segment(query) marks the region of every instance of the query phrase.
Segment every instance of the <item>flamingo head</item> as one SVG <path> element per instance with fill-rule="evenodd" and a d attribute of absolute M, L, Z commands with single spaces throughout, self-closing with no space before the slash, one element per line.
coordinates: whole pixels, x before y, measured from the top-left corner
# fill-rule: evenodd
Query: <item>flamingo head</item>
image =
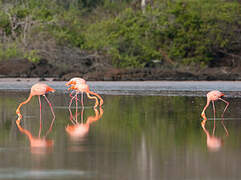
<path fill-rule="evenodd" d="M 71 80 L 69 81 L 65 84 L 67 86 L 76 85 L 76 81 Z"/>
<path fill-rule="evenodd" d="M 55 89 L 51 88 L 52 87 L 47 86 L 46 91 L 46 93 L 51 92 L 55 92 Z"/>

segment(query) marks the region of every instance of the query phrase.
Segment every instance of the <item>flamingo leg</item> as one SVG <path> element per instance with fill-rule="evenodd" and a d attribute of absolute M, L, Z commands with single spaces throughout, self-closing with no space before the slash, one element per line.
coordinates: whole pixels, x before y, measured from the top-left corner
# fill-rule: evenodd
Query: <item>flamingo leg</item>
<path fill-rule="evenodd" d="M 53 117 L 53 119 L 55 119 L 55 115 L 51 104 L 47 97 L 45 96 L 47 95 L 43 95 L 45 98 L 47 102 L 48 103 L 52 113 Z"/>
<path fill-rule="evenodd" d="M 72 94 L 76 91 L 72 91 L 69 96 L 72 98 L 74 96 Z"/>
<path fill-rule="evenodd" d="M 81 113 L 81 122 L 83 125 L 83 118 L 84 108 L 83 106 Z"/>
<path fill-rule="evenodd" d="M 215 123 L 215 113 L 216 113 L 214 101 L 212 100 L 213 109 L 214 115 L 214 121 L 213 134 L 214 136 L 216 126 Z"/>
<path fill-rule="evenodd" d="M 76 119 L 76 124 L 78 121 L 77 122 L 78 117 L 78 100 L 77 102 L 78 97 L 76 96 L 78 95 L 77 93 L 75 97 L 76 103 L 76 115 L 75 113 Z"/>
<path fill-rule="evenodd" d="M 218 98 L 227 104 L 226 105 L 226 106 L 222 114 L 222 119 L 224 116 L 224 114 L 227 109 L 229 105 L 229 102 L 221 98 Z"/>
<path fill-rule="evenodd" d="M 41 100 L 39 95 L 38 97 L 40 109 L 40 125 L 38 137 L 40 137 L 42 128 L 42 122 L 41 109 L 42 109 L 41 104 Z"/>
<path fill-rule="evenodd" d="M 81 102 L 82 108 L 84 108 L 83 97 L 83 90 L 81 93 Z"/>

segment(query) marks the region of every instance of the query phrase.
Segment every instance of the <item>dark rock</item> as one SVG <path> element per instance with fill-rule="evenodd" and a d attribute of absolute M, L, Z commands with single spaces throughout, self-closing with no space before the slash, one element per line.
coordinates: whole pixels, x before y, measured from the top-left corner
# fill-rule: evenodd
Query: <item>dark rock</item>
<path fill-rule="evenodd" d="M 37 63 L 33 63 L 25 59 L 17 59 L 19 60 L 0 61 L 0 77 L 40 77 L 42 81 L 47 77 L 54 77 L 56 81 L 59 80 L 66 81 L 74 77 L 81 77 L 87 80 L 106 81 L 127 81 L 136 80 L 140 81 L 149 80 L 174 80 L 178 81 L 187 80 L 206 80 L 210 81 L 217 80 L 241 80 L 241 66 L 234 67 L 234 68 L 226 66 L 209 68 L 211 67 L 202 68 L 198 67 L 166 67 L 162 66 L 161 68 L 147 68 L 123 69 L 113 68 L 111 65 L 98 62 L 99 63 L 89 63 L 87 67 L 83 62 L 79 64 L 77 62 L 73 65 L 61 65 L 57 66 L 49 63 L 49 61 L 42 59 Z M 85 59 L 84 62 L 88 62 Z"/>
<path fill-rule="evenodd" d="M 20 60 L 15 60 L 1 61 L 0 64 L 0 75 L 3 75 L 7 77 L 30 77 L 31 75 L 31 71 L 34 67 L 34 64 L 30 62 L 26 59 L 18 59 Z"/>

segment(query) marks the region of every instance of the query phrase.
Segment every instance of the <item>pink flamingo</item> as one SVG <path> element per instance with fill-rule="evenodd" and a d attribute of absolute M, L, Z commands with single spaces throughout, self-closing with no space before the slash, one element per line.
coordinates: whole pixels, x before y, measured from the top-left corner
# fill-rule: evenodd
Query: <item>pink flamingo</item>
<path fill-rule="evenodd" d="M 219 91 L 215 90 L 208 92 L 207 95 L 207 103 L 204 108 L 201 114 L 201 116 L 205 119 L 207 119 L 205 114 L 205 110 L 206 110 L 210 103 L 211 100 L 213 105 L 214 119 L 215 117 L 215 108 L 214 101 L 219 100 L 221 100 L 226 103 L 226 106 L 223 112 L 222 117 L 223 117 L 226 110 L 229 105 L 229 104 L 230 103 L 225 100 L 220 97 L 222 97 L 225 95 Z"/>
<path fill-rule="evenodd" d="M 18 114 L 18 120 L 16 121 L 20 121 L 22 118 L 22 114 L 21 116 L 20 110 L 21 106 L 28 103 L 31 99 L 32 97 L 37 95 L 39 100 L 40 108 L 40 121 L 41 119 L 41 102 L 40 97 L 41 95 L 44 96 L 44 97 L 49 105 L 54 118 L 55 118 L 55 115 L 51 104 L 45 94 L 49 92 L 54 92 L 55 90 L 49 86 L 43 83 L 38 83 L 34 84 L 31 88 L 30 94 L 27 100 L 23 101 L 18 107 L 16 111 L 17 116 Z"/>
<path fill-rule="evenodd" d="M 71 79 L 66 83 L 66 86 L 78 84 L 86 84 L 86 80 L 83 79 L 78 77 L 75 77 Z"/>
<path fill-rule="evenodd" d="M 70 135 L 71 138 L 76 139 L 83 137 L 87 134 L 89 130 L 90 124 L 98 120 L 102 117 L 103 113 L 103 110 L 100 106 L 100 111 L 99 111 L 95 108 L 94 107 L 95 115 L 96 116 L 89 116 L 87 119 L 86 123 L 83 123 L 83 116 L 84 108 L 82 109 L 81 116 L 82 121 L 81 123 L 77 122 L 75 124 L 72 120 L 73 125 L 67 125 L 66 129 L 65 127 L 66 132 Z"/>
<path fill-rule="evenodd" d="M 88 98 L 90 99 L 94 99 L 96 100 L 95 107 L 94 105 L 95 109 L 98 105 L 102 106 L 103 104 L 103 100 L 100 95 L 91 91 L 90 90 L 88 85 L 87 85 L 85 80 L 81 78 L 75 78 L 77 77 L 70 79 L 66 84 L 66 86 L 71 86 L 67 89 L 70 90 L 74 90 L 74 92 L 76 92 L 75 96 L 72 97 L 70 101 L 69 108 L 70 109 L 73 99 L 76 98 L 76 110 L 77 108 L 77 97 L 80 92 L 81 94 L 81 98 L 82 108 L 83 106 L 83 95 L 84 91 L 86 93 Z M 99 104 L 98 99 L 99 97 L 100 102 Z M 90 96 L 90 94 L 93 95 L 95 96 Z"/>
<path fill-rule="evenodd" d="M 81 78 L 76 77 L 71 79 L 66 83 L 66 86 L 75 86 L 76 84 L 80 84 L 85 85 L 86 83 L 86 81 L 85 80 Z M 70 94 L 71 100 L 70 99 L 69 110 L 72 104 L 73 99 L 76 98 L 76 108 L 77 106 L 77 102 L 78 98 L 77 97 L 77 93 L 76 91 L 72 91 Z M 81 102 L 83 108 L 83 93 L 81 93 Z M 72 92 L 73 93 L 76 92 L 75 96 L 72 96 Z M 68 88 L 68 90 L 71 90 L 71 88 Z"/>

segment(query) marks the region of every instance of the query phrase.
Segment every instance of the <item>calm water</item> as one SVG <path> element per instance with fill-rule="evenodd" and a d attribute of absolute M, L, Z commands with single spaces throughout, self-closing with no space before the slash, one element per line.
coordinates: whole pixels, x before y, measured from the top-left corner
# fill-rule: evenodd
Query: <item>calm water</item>
<path fill-rule="evenodd" d="M 51 112 L 43 98 L 42 105 L 42 128 L 40 132 L 40 123 L 38 99 L 34 97 L 29 104 L 23 106 L 22 110 L 23 118 L 19 128 L 15 122 L 16 118 L 15 110 L 19 103 L 27 98 L 28 92 L 0 91 L 0 179 L 106 179 L 117 180 L 186 179 L 237 179 L 241 178 L 240 166 L 241 162 L 241 99 L 229 97 L 225 99 L 231 102 L 223 122 L 219 118 L 225 105 L 223 102 L 216 102 L 217 118 L 215 123 L 212 119 L 213 115 L 210 106 L 207 112 L 209 119 L 202 128 L 200 113 L 206 102 L 206 97 L 182 96 L 169 96 L 103 95 L 104 102 L 103 111 L 99 107 L 96 111 L 91 107 L 94 103 L 86 100 L 84 110 L 78 109 L 77 121 L 82 124 L 78 134 L 67 133 L 66 127 L 73 127 L 74 122 L 70 121 L 70 114 L 68 109 L 69 95 L 61 91 L 47 95 L 53 105 L 56 116 L 55 122 L 53 121 Z M 47 146 L 39 148 L 33 146 L 39 137 Z M 75 109 L 73 104 L 72 112 L 75 118 Z M 52 129 L 49 129 L 52 123 Z"/>

